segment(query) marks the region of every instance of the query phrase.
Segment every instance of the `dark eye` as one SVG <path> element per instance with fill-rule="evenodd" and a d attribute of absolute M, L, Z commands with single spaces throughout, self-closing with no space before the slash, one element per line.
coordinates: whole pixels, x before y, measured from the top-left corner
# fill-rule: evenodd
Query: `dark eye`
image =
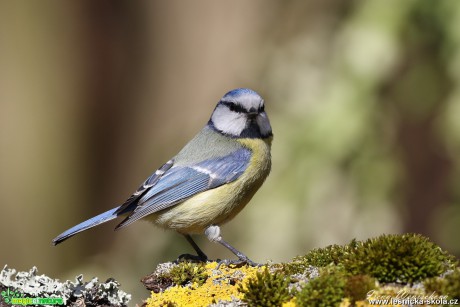
<path fill-rule="evenodd" d="M 262 105 L 259 110 L 259 112 L 264 112 L 264 105 Z"/>
<path fill-rule="evenodd" d="M 236 104 L 230 104 L 229 107 L 230 111 L 235 112 L 237 109 L 235 105 Z"/>

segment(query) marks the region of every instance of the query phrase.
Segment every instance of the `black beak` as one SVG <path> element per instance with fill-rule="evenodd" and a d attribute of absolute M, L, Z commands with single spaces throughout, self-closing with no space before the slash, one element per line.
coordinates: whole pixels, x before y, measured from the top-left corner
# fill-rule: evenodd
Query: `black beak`
<path fill-rule="evenodd" d="M 253 119 L 252 120 L 256 118 L 258 114 L 258 112 L 255 108 L 251 108 L 247 114 L 249 119 Z"/>

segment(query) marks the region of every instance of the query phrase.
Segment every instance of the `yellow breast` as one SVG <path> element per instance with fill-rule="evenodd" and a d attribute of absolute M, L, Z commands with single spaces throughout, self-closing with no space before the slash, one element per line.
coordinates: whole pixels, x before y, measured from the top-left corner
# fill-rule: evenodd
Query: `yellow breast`
<path fill-rule="evenodd" d="M 199 233 L 203 233 L 206 228 L 211 225 L 220 225 L 230 220 L 243 209 L 263 183 L 270 171 L 271 167 L 271 157 L 270 150 L 272 138 L 263 140 L 261 139 L 237 139 L 241 144 L 252 151 L 251 159 L 245 172 L 236 180 L 228 184 L 200 193 L 177 205 L 160 212 L 151 215 L 147 218 L 163 228 L 172 229 L 184 234 Z"/>

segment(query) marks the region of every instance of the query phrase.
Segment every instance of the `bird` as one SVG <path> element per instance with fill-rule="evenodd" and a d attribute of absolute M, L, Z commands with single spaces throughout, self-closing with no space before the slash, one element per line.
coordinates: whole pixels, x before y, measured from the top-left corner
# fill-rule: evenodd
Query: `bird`
<path fill-rule="evenodd" d="M 52 240 L 52 244 L 56 245 L 81 232 L 120 217 L 125 218 L 115 227 L 115 231 L 125 227 L 140 219 L 147 220 L 162 228 L 172 230 L 184 236 L 198 255 L 184 254 L 178 257 L 199 261 L 210 261 L 193 239 L 192 235 L 205 235 L 211 242 L 219 243 L 231 251 L 239 259 L 233 260 L 221 260 L 221 263 L 239 265 L 258 265 L 222 238 L 220 226 L 234 218 L 247 204 L 264 182 L 271 170 L 271 147 L 273 136 L 271 125 L 266 112 L 264 99 L 255 91 L 247 88 L 237 88 L 226 93 L 219 101 L 214 109 L 208 122 L 200 132 L 180 150 L 178 154 L 161 166 L 121 205 L 87 220 L 65 231 Z"/>

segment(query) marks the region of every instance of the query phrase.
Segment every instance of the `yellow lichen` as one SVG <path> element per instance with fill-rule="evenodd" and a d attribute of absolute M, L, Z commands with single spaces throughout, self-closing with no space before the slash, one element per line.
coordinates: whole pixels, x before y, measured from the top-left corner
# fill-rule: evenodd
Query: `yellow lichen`
<path fill-rule="evenodd" d="M 296 307 L 295 299 L 296 301 L 295 297 L 293 298 L 287 302 L 283 303 L 282 306 L 283 307 Z"/>
<path fill-rule="evenodd" d="M 347 307 L 351 306 L 350 300 L 348 298 L 344 298 L 340 304 L 339 303 L 339 307 Z"/>
<path fill-rule="evenodd" d="M 242 295 L 238 290 L 238 284 L 246 284 L 247 280 L 255 276 L 257 272 L 265 269 L 265 267 L 254 268 L 254 267 L 231 268 L 223 265 L 217 271 L 217 262 L 207 263 L 205 267 L 209 277 L 203 285 L 199 286 L 195 283 L 191 285 L 170 287 L 163 292 L 156 293 L 152 292 L 150 297 L 147 301 L 147 307 L 160 306 L 164 306 L 174 304 L 178 306 L 207 306 L 211 304 L 216 303 L 221 300 L 230 301 L 233 299 L 241 299 Z M 295 305 L 285 305 L 288 307 Z"/>

